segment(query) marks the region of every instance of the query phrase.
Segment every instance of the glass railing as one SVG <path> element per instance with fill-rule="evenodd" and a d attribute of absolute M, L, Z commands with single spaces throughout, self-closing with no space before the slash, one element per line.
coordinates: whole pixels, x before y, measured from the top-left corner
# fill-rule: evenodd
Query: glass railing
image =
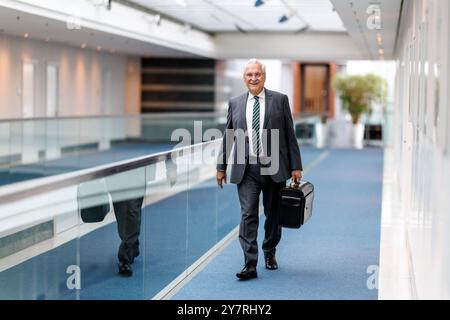
<path fill-rule="evenodd" d="M 176 140 L 178 133 L 190 132 L 191 141 L 183 141 L 184 145 L 202 142 L 204 132 L 212 128 L 223 130 L 227 117 L 214 114 L 153 114 L 151 115 L 63 118 L 24 119 L 18 120 L 0 120 L 0 186 L 17 182 L 74 171 L 112 162 L 172 149 L 180 141 Z"/>
<path fill-rule="evenodd" d="M 108 161 L 100 164 L 83 159 L 83 150 L 77 149 L 77 162 L 70 164 L 79 169 L 63 173 L 55 171 L 52 176 L 40 177 L 0 187 L 0 299 L 141 299 L 162 298 L 180 281 L 190 275 L 198 264 L 219 249 L 224 239 L 235 233 L 240 220 L 240 210 L 235 186 L 228 184 L 219 190 L 215 180 L 215 162 L 220 139 L 179 148 L 144 154 L 138 154 L 126 149 L 127 157 L 109 155 Z M 73 145 L 99 144 L 107 133 L 123 139 L 122 133 L 134 129 L 142 131 L 127 136 L 143 137 L 143 123 L 163 124 L 156 119 L 130 118 L 114 121 L 110 119 L 61 119 L 56 128 L 46 123 L 39 128 L 37 119 L 29 129 L 24 123 L 3 123 L 12 137 L 22 142 L 9 145 L 19 152 L 31 147 L 39 155 L 38 149 L 54 151 L 58 157 L 63 141 Z M 119 276 L 118 256 L 130 250 L 120 250 L 122 238 L 134 244 L 137 236 L 140 244 L 132 250 L 132 277 Z M 26 130 L 37 132 L 41 128 L 42 135 L 38 135 L 22 149 Z M 218 129 L 225 122 L 212 117 L 209 121 L 212 129 Z M 317 152 L 304 152 L 305 164 L 315 156 Z M 313 119 L 295 119 L 296 127 L 303 123 L 314 123 Z M 179 123 L 166 122 L 162 127 L 182 125 L 181 118 Z M 186 130 L 195 135 L 194 119 L 190 119 L 193 126 Z M 44 172 L 49 169 L 45 162 L 40 169 Z M 49 142 L 50 136 L 57 137 L 57 141 Z M 204 138 L 209 136 L 203 128 Z M 94 134 L 100 125 L 99 135 Z M 108 151 L 108 141 L 103 144 Z"/>
<path fill-rule="evenodd" d="M 234 196 L 234 188 L 227 187 L 219 191 L 214 179 L 215 165 L 213 155 L 221 142 L 215 141 L 181 149 L 181 153 L 174 154 L 167 152 L 120 162 L 100 167 L 39 179 L 39 186 L 32 181 L 19 183 L 0 191 L 0 299 L 150 299 L 181 275 L 232 230 L 239 223 L 239 211 L 237 206 L 226 199 Z M 118 277 L 118 253 L 128 255 L 138 255 L 133 262 L 133 277 Z M 119 251 L 121 237 L 126 247 L 138 237 L 140 244 L 129 250 Z M 137 213 L 142 205 L 142 214 Z"/>
<path fill-rule="evenodd" d="M 12 120 L 0 120 L 0 186 L 23 181 L 70 172 L 139 156 L 170 150 L 181 143 L 184 146 L 211 140 L 223 132 L 226 122 L 226 115 L 220 115 L 212 113 L 205 113 L 195 114 L 159 114 L 128 116 L 87 117 L 69 118 L 47 118 Z M 319 116 L 294 118 L 297 136 L 303 144 L 313 144 L 317 141 L 315 126 L 321 121 Z M 179 136 L 191 138 L 187 140 L 181 140 Z"/>

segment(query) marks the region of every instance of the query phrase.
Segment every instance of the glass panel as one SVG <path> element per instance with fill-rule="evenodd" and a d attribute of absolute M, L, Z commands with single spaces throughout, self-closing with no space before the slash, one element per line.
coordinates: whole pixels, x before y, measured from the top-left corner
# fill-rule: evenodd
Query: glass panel
<path fill-rule="evenodd" d="M 79 161 L 80 154 L 83 150 L 81 144 L 81 131 L 80 119 L 72 119 L 66 118 L 64 119 L 59 119 L 55 129 L 57 129 L 58 134 L 57 134 L 60 153 L 60 159 L 47 160 L 47 174 L 50 175 L 64 173 L 80 169 Z"/>
<path fill-rule="evenodd" d="M 207 252 L 211 248 L 217 243 L 218 239 L 217 190 L 218 188 L 215 179 L 215 158 L 212 152 L 214 149 L 210 147 L 199 146 L 193 149 L 189 156 L 189 166 L 188 179 L 189 187 L 187 203 L 188 213 L 187 260 L 187 265 L 190 266 Z"/>
<path fill-rule="evenodd" d="M 78 292 L 70 283 L 80 284 L 80 271 L 75 267 L 79 265 L 77 256 L 78 244 L 76 194 L 76 188 L 70 187 L 41 195 L 28 197 L 20 201 L 0 204 L 0 284 L 0 299 L 77 299 Z"/>
<path fill-rule="evenodd" d="M 80 222 L 80 242 L 79 246 L 80 266 L 82 277 L 82 287 L 80 291 L 80 299 L 144 299 L 143 280 L 144 265 L 141 259 L 137 259 L 142 249 L 139 244 L 140 239 L 145 238 L 146 229 L 141 227 L 141 208 L 144 200 L 146 175 L 145 168 L 140 168 L 80 184 L 77 193 Z"/>
<path fill-rule="evenodd" d="M 10 175 L 11 159 L 11 153 L 10 149 L 11 147 L 10 143 L 11 139 L 11 123 L 6 121 L 0 121 L 0 186 L 10 183 L 11 179 Z"/>
<path fill-rule="evenodd" d="M 15 121 L 11 122 L 10 131 L 10 167 L 9 174 L 10 178 L 9 183 L 19 182 L 42 177 L 43 176 L 42 163 L 39 163 L 40 138 L 41 124 L 30 120 L 31 121 Z"/>
<path fill-rule="evenodd" d="M 173 160 L 167 160 L 146 167 L 147 187 L 146 201 L 143 213 L 143 227 L 146 231 L 143 240 L 143 259 L 145 266 L 144 282 L 146 298 L 152 298 L 162 290 L 179 275 L 185 272 L 186 266 L 186 256 L 188 185 L 188 162 L 184 156 Z"/>

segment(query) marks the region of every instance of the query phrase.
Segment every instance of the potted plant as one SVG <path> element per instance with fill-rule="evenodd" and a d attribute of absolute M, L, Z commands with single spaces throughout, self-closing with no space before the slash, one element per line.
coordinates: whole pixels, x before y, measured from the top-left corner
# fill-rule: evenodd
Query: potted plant
<path fill-rule="evenodd" d="M 362 148 L 364 131 L 364 125 L 360 123 L 360 118 L 362 114 L 370 114 L 372 110 L 372 103 L 379 103 L 383 104 L 386 102 L 387 94 L 387 83 L 385 79 L 379 76 L 372 74 L 368 74 L 366 75 L 337 75 L 334 81 L 334 88 L 339 94 L 343 108 L 349 112 L 352 118 L 353 130 L 353 145 L 357 148 Z"/>

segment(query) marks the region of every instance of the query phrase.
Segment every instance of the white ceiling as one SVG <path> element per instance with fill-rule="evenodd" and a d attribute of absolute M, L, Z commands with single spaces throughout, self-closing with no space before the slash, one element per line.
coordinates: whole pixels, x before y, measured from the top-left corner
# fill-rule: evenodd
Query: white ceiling
<path fill-rule="evenodd" d="M 393 59 L 398 26 L 400 19 L 402 4 L 402 0 L 379 0 L 375 1 L 371 0 L 331 0 L 336 9 L 348 30 L 348 32 L 353 41 L 363 54 L 371 59 Z M 374 6 L 378 7 L 380 16 L 380 26 L 376 28 L 370 26 L 371 17 L 375 11 L 369 9 Z M 380 49 L 384 53 L 380 55 Z"/>
<path fill-rule="evenodd" d="M 75 31 L 67 28 L 65 22 L 50 19 L 40 16 L 34 15 L 11 9 L 0 7 L 0 36 L 4 34 L 16 36 L 23 38 L 25 34 L 29 35 L 28 39 L 33 40 L 47 41 L 49 43 L 56 43 L 74 46 L 79 48 L 82 44 L 86 45 L 86 50 L 98 50 L 115 54 L 128 54 L 140 56 L 146 56 L 144 55 L 173 57 L 186 56 L 194 56 L 188 53 L 175 50 L 152 43 L 140 41 L 87 28 L 83 28 Z"/>
<path fill-rule="evenodd" d="M 368 17 L 367 8 L 373 4 L 375 0 L 266 0 L 265 4 L 259 7 L 254 7 L 254 0 L 132 0 L 141 6 L 145 5 L 153 12 L 160 12 L 163 17 L 159 28 L 164 40 L 169 42 L 181 34 L 177 28 L 170 29 L 170 24 L 164 22 L 168 15 L 177 21 L 176 26 L 182 26 L 184 21 L 216 35 L 208 38 L 214 46 L 212 53 L 206 56 L 228 58 L 253 55 L 255 51 L 266 58 L 319 59 L 380 59 L 379 50 L 384 49 L 384 59 L 391 59 L 396 39 L 402 0 L 376 0 L 381 9 L 381 17 L 382 27 L 378 30 L 370 30 L 366 24 Z M 86 43 L 86 49 L 96 50 L 97 46 L 104 52 L 149 56 L 192 56 L 192 53 L 182 52 L 186 42 L 176 50 L 166 47 L 165 42 L 156 42 L 143 36 L 135 37 L 106 29 L 94 29 L 96 24 L 91 24 L 92 28 L 84 27 L 79 31 L 68 30 L 64 21 L 10 8 L 0 7 L 0 35 L 9 34 L 23 37 L 25 33 L 29 33 L 29 39 L 41 40 L 78 46 Z M 288 14 L 291 6 L 295 9 L 295 15 L 285 23 L 279 25 L 278 20 L 281 15 Z M 116 12 L 113 21 L 122 15 L 121 8 L 116 2 L 131 2 L 115 0 L 112 5 Z M 310 31 L 322 31 L 298 34 L 298 30 L 304 27 L 306 22 Z M 140 18 L 142 12 L 138 10 L 133 15 Z M 185 1 L 186 7 L 179 6 L 178 1 Z M 237 26 L 247 33 L 243 34 L 237 30 Z M 184 38 L 189 39 L 190 32 L 186 32 Z M 382 43 L 377 43 L 377 37 L 382 37 Z M 145 35 L 145 31 L 139 28 L 140 32 Z M 263 47 L 255 47 L 256 43 Z M 191 45 L 197 45 L 194 40 Z M 123 19 L 130 19 L 127 15 Z"/>
<path fill-rule="evenodd" d="M 180 21 L 185 22 L 208 32 L 239 32 L 239 28 L 245 32 L 269 31 L 274 32 L 296 32 L 308 25 L 308 31 L 322 31 L 341 32 L 346 30 L 341 20 L 329 0 L 265 0 L 263 5 L 255 8 L 255 0 L 140 0 L 130 1 Z M 282 15 L 291 15 L 290 19 L 283 23 L 277 22 Z"/>

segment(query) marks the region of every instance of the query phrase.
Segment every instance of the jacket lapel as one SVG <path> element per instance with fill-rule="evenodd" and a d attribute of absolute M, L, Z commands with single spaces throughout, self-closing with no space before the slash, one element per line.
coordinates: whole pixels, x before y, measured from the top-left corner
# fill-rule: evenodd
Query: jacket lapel
<path fill-rule="evenodd" d="M 242 122 L 241 121 L 241 126 L 244 130 L 245 133 L 247 130 L 247 126 L 246 111 L 248 95 L 248 91 L 247 94 L 243 94 L 240 103 L 240 118 Z"/>
<path fill-rule="evenodd" d="M 266 102 L 265 107 L 265 113 L 264 120 L 263 129 L 266 129 L 268 121 L 269 120 L 272 109 L 272 94 L 270 90 L 265 89 Z"/>

